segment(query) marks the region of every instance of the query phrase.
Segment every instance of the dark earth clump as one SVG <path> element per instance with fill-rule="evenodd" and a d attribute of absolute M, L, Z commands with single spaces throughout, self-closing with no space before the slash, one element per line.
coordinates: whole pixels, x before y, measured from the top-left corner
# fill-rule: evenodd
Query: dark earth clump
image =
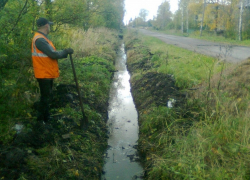
<path fill-rule="evenodd" d="M 132 84 L 132 91 L 133 95 L 135 98 L 134 99 L 136 106 L 139 110 L 142 109 L 147 109 L 153 103 L 157 106 L 167 106 L 168 101 L 172 99 L 176 100 L 175 101 L 174 105 L 176 106 L 180 106 L 185 103 L 185 98 L 186 94 L 180 92 L 178 87 L 175 86 L 175 81 L 173 75 L 168 75 L 161 73 L 153 72 L 149 72 L 145 74 L 144 74 L 142 78 L 138 80 L 133 81 Z"/>
<path fill-rule="evenodd" d="M 132 61 L 127 63 L 127 67 L 130 72 L 135 72 L 137 70 L 141 70 L 145 71 L 149 70 L 153 67 L 154 63 L 152 63 L 151 59 L 153 55 L 148 48 L 143 46 L 142 49 L 138 50 L 134 49 L 131 53 L 130 51 L 130 56 L 136 55 L 136 60 Z M 127 50 L 128 52 L 128 49 Z"/>
<path fill-rule="evenodd" d="M 56 108 L 65 107 L 69 104 L 71 108 L 75 108 L 75 109 L 79 110 L 80 106 L 79 105 L 79 99 L 78 95 L 76 91 L 76 86 L 74 85 L 68 85 L 62 84 L 56 87 L 56 91 L 54 93 L 54 100 L 52 104 L 51 108 Z M 88 104 L 88 105 L 91 109 L 95 109 L 97 112 L 101 114 L 104 119 L 102 120 L 107 120 L 108 116 L 108 112 L 107 109 L 108 105 L 108 101 L 100 103 L 100 101 L 98 101 L 98 97 L 94 96 L 93 94 L 89 94 L 83 90 L 82 92 L 81 90 L 81 96 L 84 103 L 84 104 Z"/>
<path fill-rule="evenodd" d="M 140 70 L 146 71 L 152 68 L 152 63 L 150 62 L 149 57 L 145 57 L 140 60 L 142 61 L 134 62 L 132 64 L 128 64 L 128 67 L 132 72 L 137 69 L 142 69 Z"/>
<path fill-rule="evenodd" d="M 54 96 L 54 98 L 53 102 L 51 106 L 51 108 L 57 108 L 66 107 L 67 103 L 68 104 L 73 108 L 76 108 L 78 105 L 78 94 L 76 92 L 76 87 L 77 86 L 73 85 L 60 84 L 60 85 L 56 87 L 56 91 L 53 92 Z"/>

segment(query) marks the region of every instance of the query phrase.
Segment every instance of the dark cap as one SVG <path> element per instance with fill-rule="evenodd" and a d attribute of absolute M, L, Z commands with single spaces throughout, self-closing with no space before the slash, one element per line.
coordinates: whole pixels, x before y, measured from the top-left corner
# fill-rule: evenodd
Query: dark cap
<path fill-rule="evenodd" d="M 54 23 L 49 21 L 45 18 L 40 17 L 36 22 L 37 27 L 41 27 L 47 24 L 52 25 L 54 25 L 52 24 Z"/>

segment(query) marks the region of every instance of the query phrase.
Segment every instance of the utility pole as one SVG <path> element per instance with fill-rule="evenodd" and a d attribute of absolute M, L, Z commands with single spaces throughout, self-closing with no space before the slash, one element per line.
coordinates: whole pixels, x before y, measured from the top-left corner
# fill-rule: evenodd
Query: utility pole
<path fill-rule="evenodd" d="M 186 24 L 187 28 L 186 26 L 187 30 L 187 34 L 189 30 L 189 20 L 188 15 L 189 17 L 188 5 L 186 8 L 187 17 L 186 15 Z"/>
<path fill-rule="evenodd" d="M 184 8 L 182 4 L 182 27 L 181 25 L 182 35 L 184 32 Z"/>
<path fill-rule="evenodd" d="M 203 24 L 204 18 L 205 8 L 206 4 L 206 0 L 204 0 L 203 12 L 202 17 L 200 29 L 200 38 L 202 35 Z"/>
<path fill-rule="evenodd" d="M 240 7 L 239 23 L 239 41 L 243 40 L 242 39 L 242 23 L 243 9 L 243 0 L 241 0 Z"/>

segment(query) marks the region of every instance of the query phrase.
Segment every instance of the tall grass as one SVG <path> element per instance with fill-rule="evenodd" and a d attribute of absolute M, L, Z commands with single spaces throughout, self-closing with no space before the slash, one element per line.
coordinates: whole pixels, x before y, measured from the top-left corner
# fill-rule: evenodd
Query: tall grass
<path fill-rule="evenodd" d="M 150 47 L 150 51 L 154 55 L 152 59 L 158 67 L 156 69 L 157 73 L 158 72 L 169 74 L 173 74 L 176 80 L 177 86 L 183 88 L 190 88 L 208 80 L 208 76 L 214 73 L 219 73 L 222 67 L 222 63 L 219 63 L 215 58 L 200 54 L 190 51 L 171 45 L 169 45 L 156 38 L 152 37 L 143 36 L 142 38 L 145 45 Z"/>
<path fill-rule="evenodd" d="M 140 117 L 140 136 L 139 143 L 141 150 L 145 157 L 145 168 L 147 171 L 147 179 L 214 179 L 218 180 L 225 179 L 250 179 L 249 166 L 250 143 L 249 134 L 250 130 L 249 111 L 250 106 L 249 81 L 247 77 L 250 72 L 250 65 L 249 60 L 239 65 L 222 64 L 216 59 L 201 55 L 172 46 L 168 45 L 150 37 L 138 36 L 142 43 L 138 45 L 138 40 L 133 44 L 137 44 L 134 48 L 132 53 L 128 50 L 130 60 L 128 62 L 133 63 L 133 59 L 143 55 L 140 49 L 149 48 L 152 55 L 150 61 L 155 63 L 146 72 L 152 71 L 169 74 L 173 74 L 176 81 L 176 85 L 183 91 L 188 91 L 188 96 L 187 103 L 183 106 L 171 109 L 164 107 L 152 105 L 145 109 L 139 109 Z M 132 71 L 137 78 L 131 79 L 132 83 L 139 80 L 143 77 L 139 68 Z M 135 98 L 144 97 L 145 91 L 141 91 L 141 96 L 134 96 Z"/>
<path fill-rule="evenodd" d="M 51 38 L 58 50 L 70 47 L 74 49 L 73 58 L 83 101 L 86 115 L 89 121 L 89 125 L 88 130 L 84 131 L 78 128 L 80 118 L 82 117 L 76 90 L 74 87 L 75 83 L 71 65 L 69 58 L 59 60 L 60 77 L 55 80 L 54 85 L 54 90 L 61 86 L 66 87 L 65 92 L 61 89 L 61 94 L 57 93 L 54 94 L 54 108 L 52 112 L 53 121 L 51 121 L 51 129 L 42 133 L 38 132 L 36 117 L 36 113 L 32 106 L 39 98 L 39 89 L 31 65 L 19 71 L 13 70 L 8 77 L 3 77 L 4 86 L 0 86 L 0 132 L 0 143 L 1 147 L 0 152 L 0 170 L 1 178 L 7 179 L 14 176 L 20 179 L 98 179 L 102 170 L 103 156 L 103 152 L 107 145 L 106 136 L 106 128 L 105 121 L 107 117 L 107 106 L 112 75 L 114 71 L 114 61 L 117 49 L 120 43 L 116 32 L 104 28 L 84 30 L 64 27 L 51 34 Z M 25 160 L 13 167 L 5 166 L 8 156 L 13 156 L 7 149 L 16 148 L 25 155 Z M 13 128 L 16 122 L 24 125 L 24 129 L 21 134 L 21 138 L 20 143 L 12 144 L 16 137 L 20 137 Z M 35 147 L 31 144 L 22 141 L 22 137 L 28 141 L 34 137 L 29 137 L 30 133 L 35 133 L 36 143 L 40 143 L 39 147 Z M 61 104 L 55 104 L 55 102 L 60 102 L 67 103 L 65 106 Z M 71 100 L 65 101 L 68 95 Z M 70 138 L 64 138 L 65 133 Z M 7 158 L 3 155 L 7 154 Z"/>
<path fill-rule="evenodd" d="M 146 117 L 142 117 L 141 121 L 144 121 L 141 129 L 142 133 L 146 131 L 144 139 L 150 134 L 150 138 L 149 142 L 143 140 L 147 144 L 151 144 L 147 159 L 152 160 L 153 167 L 149 173 L 149 179 L 248 179 L 249 151 L 249 135 L 248 135 L 250 124 L 248 121 L 248 117 L 234 117 L 222 116 L 215 120 L 211 118 L 203 119 L 199 122 L 195 122 L 188 132 L 188 133 L 182 130 L 176 119 L 170 123 L 166 123 L 169 121 L 168 116 L 173 117 L 173 115 L 166 115 L 168 111 L 167 108 L 158 108 Z M 160 122 L 161 128 L 154 126 L 155 122 Z M 152 129 L 157 129 L 153 134 L 152 133 Z M 146 124 L 150 124 L 150 128 L 145 126 Z M 157 116 L 153 118 L 153 120 L 151 116 Z"/>
<path fill-rule="evenodd" d="M 55 44 L 58 45 L 58 48 L 64 48 L 69 47 L 73 48 L 75 52 L 74 54 L 76 57 L 95 56 L 101 57 L 111 61 L 115 58 L 116 54 L 115 50 L 116 51 L 119 45 L 119 43 L 117 40 L 118 34 L 115 30 L 111 30 L 106 28 L 99 28 L 95 29 L 91 28 L 86 31 L 85 31 L 81 29 L 76 29 L 69 27 L 66 24 L 63 29 L 60 29 L 57 36 L 56 35 L 56 40 Z"/>

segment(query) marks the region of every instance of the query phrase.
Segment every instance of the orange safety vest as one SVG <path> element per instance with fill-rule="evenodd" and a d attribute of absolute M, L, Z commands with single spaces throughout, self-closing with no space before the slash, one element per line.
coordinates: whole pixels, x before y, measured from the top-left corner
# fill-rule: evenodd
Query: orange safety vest
<path fill-rule="evenodd" d="M 43 38 L 52 46 L 55 51 L 56 49 L 51 41 L 42 34 L 37 32 L 36 32 L 33 38 L 32 43 L 32 59 L 35 77 L 38 78 L 49 78 L 47 79 L 55 78 L 59 77 L 59 74 L 58 61 L 49 57 L 41 51 L 36 47 L 35 42 L 38 38 Z"/>

